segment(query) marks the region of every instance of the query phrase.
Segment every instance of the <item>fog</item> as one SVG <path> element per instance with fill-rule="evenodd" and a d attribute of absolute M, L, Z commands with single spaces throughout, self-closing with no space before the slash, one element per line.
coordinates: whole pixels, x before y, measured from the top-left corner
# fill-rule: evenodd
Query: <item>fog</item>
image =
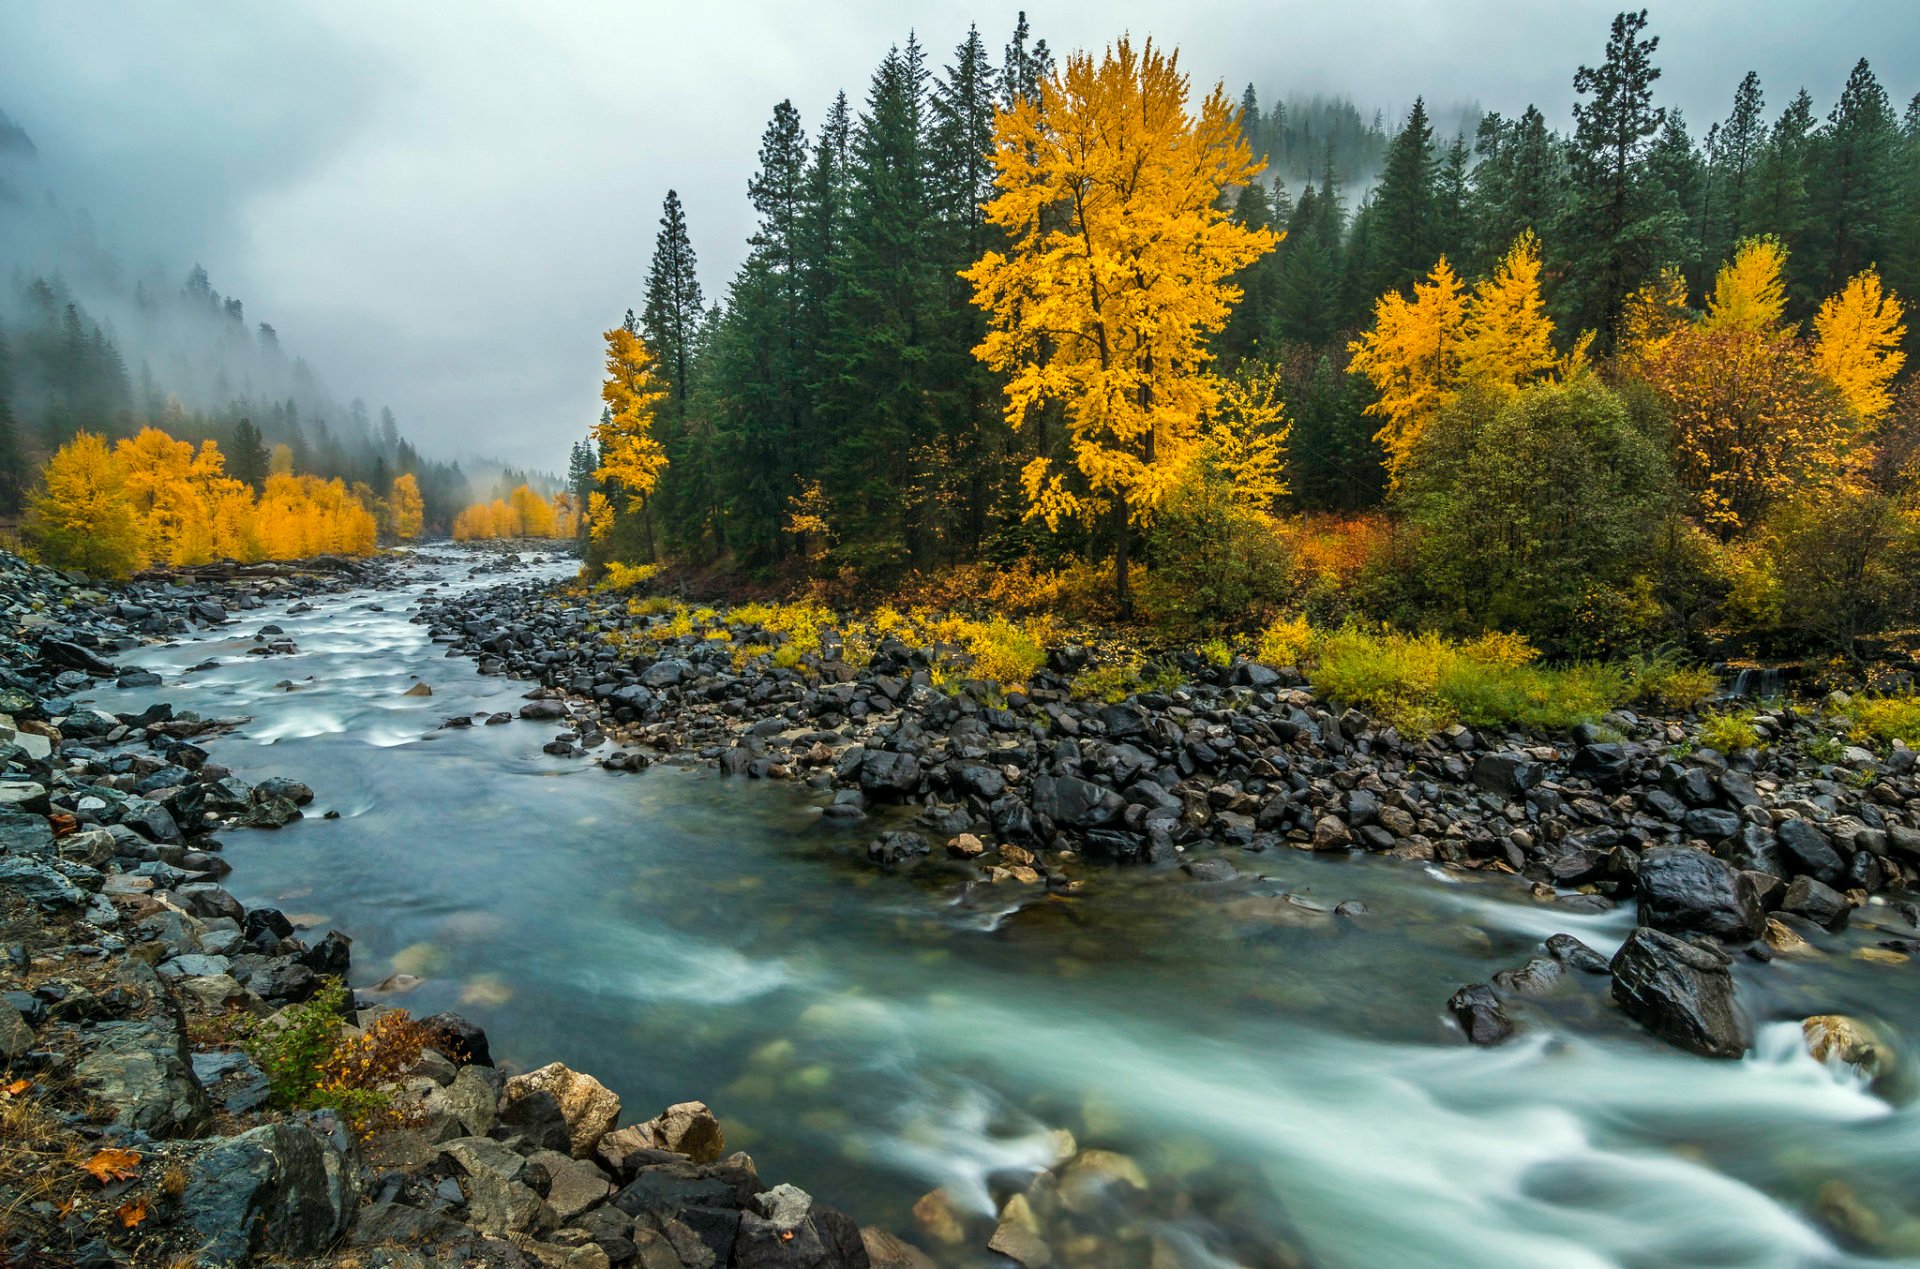
<path fill-rule="evenodd" d="M 131 273 L 182 279 L 196 261 L 311 364 L 337 397 L 390 405 L 421 449 L 444 458 L 478 452 L 552 470 L 598 413 L 599 332 L 638 304 L 663 194 L 681 192 L 709 297 L 722 297 L 752 225 L 744 190 L 771 106 L 791 97 L 811 130 L 838 88 L 857 101 L 884 50 L 916 28 L 935 69 L 973 21 L 996 52 L 1011 33 L 1019 3 L 867 3 L 825 7 L 793 4 L 378 4 L 329 0 L 128 4 L 68 0 L 0 7 L 0 105 L 39 147 L 23 192 L 89 212 L 96 235 Z M 1557 125 L 1568 120 L 1574 67 L 1599 61 L 1614 2 L 1351 0 L 1336 5 L 1210 0 L 1181 5 L 1083 1 L 1030 9 L 1034 32 L 1058 50 L 1099 45 L 1124 30 L 1178 45 L 1195 80 L 1257 85 L 1262 98 L 1339 91 L 1393 119 L 1415 95 L 1512 113 L 1535 101 Z M 1758 70 L 1773 114 L 1804 84 L 1824 116 L 1855 58 L 1867 54 L 1898 104 L 1920 89 L 1920 7 L 1907 0 L 1672 0 L 1653 9 L 1663 103 L 1682 108 L 1696 134 L 1725 114 L 1740 75 Z M 12 268 L 29 249 L 19 233 L 0 245 L 0 263 Z"/>

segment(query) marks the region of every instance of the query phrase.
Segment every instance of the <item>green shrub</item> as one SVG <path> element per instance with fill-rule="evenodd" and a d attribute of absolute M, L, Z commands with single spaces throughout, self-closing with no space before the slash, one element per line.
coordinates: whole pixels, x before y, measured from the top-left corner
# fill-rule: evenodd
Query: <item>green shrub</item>
<path fill-rule="evenodd" d="M 1706 667 L 1684 662 L 1669 654 L 1635 658 L 1628 663 L 1627 670 L 1633 684 L 1635 698 L 1672 709 L 1692 709 L 1716 694 L 1722 685 L 1719 677 Z"/>
<path fill-rule="evenodd" d="M 1111 665 L 1092 668 L 1077 675 L 1071 685 L 1071 695 L 1077 699 L 1097 699 L 1109 704 L 1117 704 L 1142 689 L 1139 667 L 1134 665 Z"/>
<path fill-rule="evenodd" d="M 1910 747 L 1920 747 L 1920 695 L 1903 694 L 1884 696 L 1855 696 L 1834 713 L 1848 725 L 1850 737 L 1857 743 L 1886 747 L 1897 739 Z"/>
<path fill-rule="evenodd" d="M 1225 668 L 1231 665 L 1233 660 L 1233 649 L 1224 639 L 1214 638 L 1199 645 L 1197 652 L 1203 661 L 1217 668 Z"/>
<path fill-rule="evenodd" d="M 1762 744 L 1761 734 L 1753 723 L 1754 715 L 1750 712 L 1713 712 L 1703 720 L 1699 733 L 1699 744 L 1723 754 L 1731 754 L 1740 750 L 1759 748 Z"/>
<path fill-rule="evenodd" d="M 418 1062 L 430 1032 L 403 1010 L 388 1011 L 363 1030 L 350 1030 L 343 1024 L 348 992 L 340 979 L 328 979 L 312 998 L 285 1011 L 277 1028 L 256 1027 L 242 1043 L 267 1079 L 270 1100 L 284 1109 L 333 1109 L 360 1135 L 411 1121 L 414 1109 L 395 1102 L 395 1087 Z"/>

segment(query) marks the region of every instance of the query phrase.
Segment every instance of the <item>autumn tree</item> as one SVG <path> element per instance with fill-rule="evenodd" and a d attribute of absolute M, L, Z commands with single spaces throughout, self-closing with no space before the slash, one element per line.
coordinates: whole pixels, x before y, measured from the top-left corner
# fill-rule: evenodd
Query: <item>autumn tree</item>
<path fill-rule="evenodd" d="M 387 498 L 390 533 L 400 541 L 409 541 L 419 538 L 424 526 L 424 504 L 416 477 L 410 471 L 393 478 Z"/>
<path fill-rule="evenodd" d="M 1012 239 L 1007 252 L 988 251 L 966 274 L 990 325 L 976 355 L 1008 376 L 1006 418 L 1015 429 L 1034 423 L 1051 402 L 1062 407 L 1074 475 L 1063 472 L 1050 453 L 1034 458 L 1021 474 L 1029 513 L 1056 528 L 1063 519 L 1106 520 L 1114 536 L 1117 598 L 1127 610 L 1129 542 L 1134 530 L 1176 484 L 1203 421 L 1219 404 L 1220 388 L 1208 369 L 1207 337 L 1222 329 L 1238 294 L 1226 279 L 1274 245 L 1275 233 L 1234 223 L 1220 207 L 1224 188 L 1249 182 L 1259 171 L 1221 84 L 1190 113 L 1188 80 L 1173 55 L 1122 39 L 1099 59 L 1079 52 L 1039 84 L 1038 100 L 1021 97 L 995 119 L 996 195 L 985 211 Z"/>
<path fill-rule="evenodd" d="M 119 579 L 144 566 L 147 560 L 140 518 L 127 494 L 125 469 L 100 436 L 83 430 L 56 452 L 46 465 L 40 487 L 31 497 L 25 530 L 47 561 L 59 567 L 80 569 L 102 577 Z"/>
<path fill-rule="evenodd" d="M 1767 507 L 1808 480 L 1821 478 L 1836 471 L 1853 415 L 1837 386 L 1824 376 L 1796 330 L 1784 320 L 1784 253 L 1777 242 L 1762 239 L 1745 241 L 1719 273 L 1705 312 L 1698 321 L 1666 333 L 1658 349 L 1628 349 L 1642 376 L 1663 401 L 1673 433 L 1674 469 L 1702 523 L 1725 539 L 1754 524 Z"/>
<path fill-rule="evenodd" d="M 1891 383 L 1906 360 L 1899 346 L 1906 332 L 1900 299 L 1884 290 L 1877 270 L 1870 268 L 1850 279 L 1842 290 L 1824 301 L 1815 318 L 1814 364 L 1863 420 L 1878 420 L 1892 404 Z"/>
<path fill-rule="evenodd" d="M 603 333 L 607 348 L 602 394 L 607 409 L 595 434 L 600 464 L 594 476 L 637 501 L 643 522 L 646 515 L 646 500 L 654 490 L 666 465 L 666 453 L 654 434 L 655 412 L 669 393 L 657 374 L 655 360 L 640 334 L 631 311 L 621 325 Z"/>
<path fill-rule="evenodd" d="M 1389 474 L 1396 479 L 1408 456 L 1439 412 L 1466 388 L 1503 397 L 1544 376 L 1559 363 L 1552 344 L 1553 328 L 1540 292 L 1540 243 L 1527 231 L 1514 242 L 1491 275 L 1467 292 L 1443 256 L 1426 279 L 1415 284 L 1411 301 L 1393 290 L 1376 300 L 1373 325 L 1350 344 L 1349 372 L 1368 377 L 1379 396 L 1366 412 L 1382 420 L 1377 437 L 1385 449 Z M 1583 354 L 1584 340 L 1576 347 L 1576 358 Z"/>

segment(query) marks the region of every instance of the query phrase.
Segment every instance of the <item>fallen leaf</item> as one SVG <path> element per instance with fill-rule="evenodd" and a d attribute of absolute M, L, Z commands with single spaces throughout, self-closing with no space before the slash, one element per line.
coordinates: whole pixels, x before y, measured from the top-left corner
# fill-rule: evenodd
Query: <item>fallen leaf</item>
<path fill-rule="evenodd" d="M 78 823 L 76 817 L 70 814 L 59 812 L 55 812 L 49 816 L 49 821 L 56 838 L 66 837 L 77 831 Z"/>
<path fill-rule="evenodd" d="M 141 1224 L 146 1218 L 148 1214 L 146 1199 L 142 1197 L 121 1204 L 114 1212 L 125 1228 L 132 1229 Z"/>
<path fill-rule="evenodd" d="M 136 1175 L 141 1156 L 136 1152 L 119 1148 L 107 1148 L 99 1151 L 80 1167 L 92 1175 L 104 1185 L 116 1180 L 129 1180 Z"/>
<path fill-rule="evenodd" d="M 26 1093 L 32 1086 L 29 1080 L 19 1079 L 4 1086 L 4 1092 L 10 1097 L 18 1097 Z"/>

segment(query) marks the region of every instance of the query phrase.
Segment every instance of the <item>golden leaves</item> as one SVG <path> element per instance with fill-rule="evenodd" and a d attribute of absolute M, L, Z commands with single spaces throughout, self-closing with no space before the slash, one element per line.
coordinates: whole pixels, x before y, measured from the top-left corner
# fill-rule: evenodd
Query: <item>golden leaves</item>
<path fill-rule="evenodd" d="M 136 1176 L 142 1156 L 135 1151 L 111 1147 L 100 1150 L 79 1166 L 103 1185 L 118 1181 L 131 1180 Z"/>
<path fill-rule="evenodd" d="M 973 284 L 973 302 L 988 313 L 988 332 L 974 354 L 1008 376 L 1006 418 L 1017 429 L 1052 402 L 1062 406 L 1080 491 L 1042 458 L 1021 472 L 1030 514 L 1054 527 L 1064 518 L 1092 519 L 1118 502 L 1141 518 L 1173 487 L 1220 395 L 1204 340 L 1222 327 L 1239 292 L 1226 279 L 1275 245 L 1276 234 L 1232 223 L 1219 206 L 1223 189 L 1251 181 L 1264 166 L 1253 159 L 1222 88 L 1217 85 L 1194 112 L 1188 109 L 1189 83 L 1172 54 L 1122 38 L 1101 57 L 1076 52 L 1041 85 L 1037 99 L 1021 99 L 995 120 L 996 195 L 984 211 L 1012 240 L 1008 252 L 989 251 L 961 275 Z"/>
<path fill-rule="evenodd" d="M 416 478 L 411 472 L 404 472 L 394 478 L 391 484 L 388 497 L 388 513 L 394 538 L 405 541 L 418 538 L 424 526 L 424 501 Z"/>
<path fill-rule="evenodd" d="M 1904 364 L 1905 354 L 1898 347 L 1906 332 L 1901 301 L 1891 292 L 1884 291 L 1877 270 L 1870 268 L 1851 278 L 1840 293 L 1825 300 L 1814 320 L 1816 335 L 1814 360 L 1821 373 L 1835 385 L 1851 407 L 1865 420 L 1876 420 L 1890 408 L 1893 398 L 1888 386 Z"/>
<path fill-rule="evenodd" d="M 563 491 L 548 500 L 523 482 L 510 492 L 507 498 L 472 504 L 457 515 L 452 526 L 452 536 L 457 541 L 525 537 L 548 538 L 572 538 L 577 530 L 577 518 L 572 497 Z"/>
<path fill-rule="evenodd" d="M 655 410 L 669 393 L 656 374 L 653 356 L 638 333 L 622 325 L 604 333 L 607 350 L 602 396 L 609 410 L 595 429 L 601 464 L 594 474 L 598 480 L 610 481 L 643 498 L 651 493 L 667 463 L 665 450 L 651 433 Z"/>

